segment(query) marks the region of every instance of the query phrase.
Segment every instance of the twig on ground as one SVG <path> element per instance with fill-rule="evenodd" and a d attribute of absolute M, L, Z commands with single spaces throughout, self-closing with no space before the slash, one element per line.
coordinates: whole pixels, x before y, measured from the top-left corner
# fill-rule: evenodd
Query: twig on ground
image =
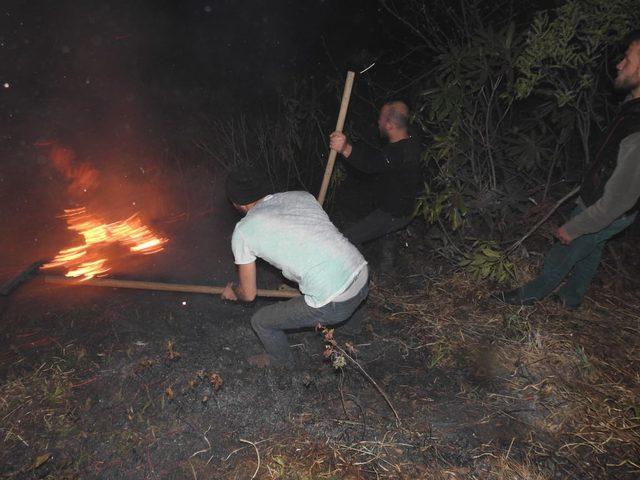
<path fill-rule="evenodd" d="M 397 427 L 400 428 L 401 426 L 401 420 L 396 410 L 391 401 L 385 392 L 357 361 L 352 357 L 343 349 L 335 344 L 335 348 L 339 351 L 356 366 L 367 379 L 376 389 L 381 395 L 384 399 L 392 411 L 395 417 Z"/>
<path fill-rule="evenodd" d="M 381 395 L 392 411 L 396 419 L 396 424 L 399 429 L 401 426 L 401 421 L 397 412 L 389 398 L 385 392 L 354 358 L 349 355 L 349 353 L 339 346 L 333 335 L 334 330 L 326 328 L 317 323 L 316 330 L 320 332 L 326 342 L 324 356 L 328 359 L 332 359 L 334 368 L 338 369 L 344 367 L 345 363 L 345 358 L 352 362 Z M 337 350 L 341 355 L 336 355 Z M 347 348 L 351 348 L 348 343 Z M 355 351 L 353 348 L 351 351 Z"/>
<path fill-rule="evenodd" d="M 243 439 L 239 439 L 240 442 L 246 443 L 251 445 L 254 447 L 257 457 L 257 466 L 255 471 L 251 478 L 251 480 L 253 480 L 256 476 L 260 468 L 261 463 L 259 451 L 257 447 L 256 443 Z"/>
<path fill-rule="evenodd" d="M 349 417 L 345 404 L 344 397 L 343 388 L 342 390 L 344 379 L 344 373 L 342 370 L 340 373 L 339 390 L 342 408 L 346 416 Z"/>
<path fill-rule="evenodd" d="M 248 447 L 241 447 L 234 450 L 226 457 L 221 461 L 226 462 L 232 456 L 240 451 Z M 270 438 L 266 438 L 268 439 L 260 440 L 262 441 L 255 442 L 255 445 L 257 445 L 268 441 L 272 439 Z"/>
<path fill-rule="evenodd" d="M 211 430 L 211 426 L 209 426 L 209 428 L 204 432 L 203 436 L 208 446 L 208 448 L 206 449 L 200 450 L 192 454 L 189 458 L 192 458 L 197 455 L 201 453 L 205 453 L 211 450 L 211 446 L 210 442 L 206 436 L 209 431 Z"/>

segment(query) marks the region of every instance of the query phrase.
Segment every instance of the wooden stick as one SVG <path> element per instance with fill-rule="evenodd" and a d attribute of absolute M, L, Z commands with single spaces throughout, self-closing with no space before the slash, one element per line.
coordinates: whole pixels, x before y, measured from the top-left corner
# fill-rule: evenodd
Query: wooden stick
<path fill-rule="evenodd" d="M 19 274 L 10 280 L 0 287 L 0 295 L 7 296 L 21 284 L 33 277 L 35 274 L 36 276 L 38 269 L 45 263 L 44 259 L 33 263 Z"/>
<path fill-rule="evenodd" d="M 351 93 L 355 75 L 354 71 L 348 71 L 343 92 L 338 118 L 335 131 L 342 132 L 344 125 Z M 330 150 L 329 156 L 320 191 L 317 198 L 318 202 L 323 205 L 334 166 L 337 155 L 336 150 Z"/>
<path fill-rule="evenodd" d="M 58 276 L 46 275 L 44 278 L 45 283 L 50 283 L 70 285 L 81 285 L 136 289 L 166 291 L 192 293 L 219 294 L 223 293 L 224 287 L 200 285 L 179 284 L 155 282 L 124 280 L 105 278 L 93 278 L 86 280 L 81 280 L 73 278 Z M 273 290 L 257 289 L 257 296 L 275 298 L 293 298 L 299 296 L 300 292 L 296 290 Z"/>
<path fill-rule="evenodd" d="M 521 238 L 517 241 L 506 251 L 506 255 L 508 256 L 513 253 L 516 249 L 520 247 L 525 240 L 539 228 L 563 203 L 575 195 L 580 189 L 579 185 L 558 201 L 538 223 L 533 227 Z"/>

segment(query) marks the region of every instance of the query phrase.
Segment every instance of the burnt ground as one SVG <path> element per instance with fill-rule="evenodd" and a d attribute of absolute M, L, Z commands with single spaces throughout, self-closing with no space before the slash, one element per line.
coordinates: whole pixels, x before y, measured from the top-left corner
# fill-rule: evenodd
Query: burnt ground
<path fill-rule="evenodd" d="M 262 350 L 248 323 L 253 310 L 223 303 L 213 296 L 51 285 L 34 278 L 3 300 L 0 352 L 0 475 L 4 478 L 234 478 L 294 479 L 383 478 L 637 478 L 640 471 L 639 315 L 633 244 L 623 237 L 609 254 L 583 309 L 569 313 L 547 302 L 525 309 L 501 305 L 486 298 L 496 285 L 476 281 L 427 244 L 426 226 L 418 222 L 392 239 L 397 253 L 394 267 L 381 272 L 376 245 L 366 248 L 374 272 L 365 331 L 355 339 L 334 333 L 339 347 L 349 351 L 348 342 L 357 350 L 339 371 L 323 358 L 324 340 L 318 332 L 294 333 L 290 339 L 302 369 L 294 374 L 251 366 L 246 359 Z M 220 285 L 234 274 L 228 242 L 235 217 L 219 194 L 214 171 L 199 166 L 178 171 L 174 164 L 156 175 L 182 179 L 163 194 L 177 200 L 154 218 L 153 225 L 172 239 L 165 253 L 120 265 L 113 277 Z M 3 279 L 27 264 L 64 246 L 64 235 L 54 213 L 64 206 L 60 188 L 29 145 L 22 145 L 19 160 L 8 164 L 3 179 L 18 188 L 3 190 L 3 224 L 12 227 L 4 242 Z M 344 192 L 335 202 L 331 213 L 341 222 L 360 212 L 342 212 L 338 205 L 355 205 Z M 282 281 L 275 272 L 261 266 L 260 285 L 273 289 Z M 521 279 L 532 275 L 540 256 L 517 260 Z M 42 175 L 50 181 L 49 188 L 37 188 Z M 632 258 L 621 272 L 619 258 Z M 542 241 L 536 252 L 548 248 Z M 43 208 L 24 207 L 27 202 Z"/>

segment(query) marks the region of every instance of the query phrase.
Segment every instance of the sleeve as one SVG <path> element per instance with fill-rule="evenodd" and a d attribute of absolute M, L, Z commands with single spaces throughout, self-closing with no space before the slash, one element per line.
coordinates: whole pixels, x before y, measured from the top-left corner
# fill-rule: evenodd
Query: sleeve
<path fill-rule="evenodd" d="M 361 142 L 360 142 L 353 145 L 351 155 L 345 159 L 346 162 L 361 172 L 370 174 L 383 172 L 387 167 L 388 162 L 386 156 L 383 151 L 379 150 Z"/>
<path fill-rule="evenodd" d="M 252 251 L 249 244 L 244 236 L 237 226 L 235 227 L 232 237 L 232 250 L 234 257 L 235 265 L 241 265 L 255 262 L 257 257 Z"/>
<path fill-rule="evenodd" d="M 626 137 L 620 144 L 616 168 L 605 185 L 602 197 L 582 212 L 564 224 L 565 231 L 574 239 L 582 235 L 596 232 L 606 227 L 616 219 L 624 214 L 636 204 L 640 195 L 640 132 Z"/>

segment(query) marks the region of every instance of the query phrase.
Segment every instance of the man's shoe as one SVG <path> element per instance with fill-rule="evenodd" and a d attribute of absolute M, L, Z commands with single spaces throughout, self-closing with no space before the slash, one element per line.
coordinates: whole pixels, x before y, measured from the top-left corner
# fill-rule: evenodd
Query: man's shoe
<path fill-rule="evenodd" d="M 529 298 L 523 299 L 520 293 L 520 289 L 516 289 L 509 291 L 504 291 L 493 294 L 497 299 L 504 303 L 512 305 L 532 305 L 538 300 L 535 298 Z"/>
<path fill-rule="evenodd" d="M 560 295 L 556 293 L 553 294 L 549 296 L 549 300 L 567 310 L 572 311 L 576 311 L 580 306 L 580 304 L 576 305 L 573 305 L 567 304 L 566 300 Z"/>

